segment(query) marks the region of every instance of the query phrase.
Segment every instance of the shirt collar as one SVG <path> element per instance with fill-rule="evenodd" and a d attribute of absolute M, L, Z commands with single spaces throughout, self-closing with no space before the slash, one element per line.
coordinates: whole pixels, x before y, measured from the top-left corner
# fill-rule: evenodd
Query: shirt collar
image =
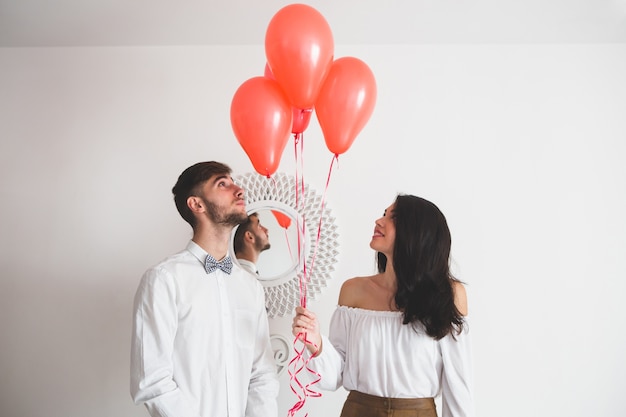
<path fill-rule="evenodd" d="M 256 266 L 253 262 L 243 259 L 237 258 L 237 262 L 243 267 L 249 267 L 249 270 L 255 272 L 257 271 L 257 267 Z"/>
<path fill-rule="evenodd" d="M 202 265 L 204 265 L 208 253 L 197 244 L 191 240 L 190 240 L 186 248 L 189 252 L 195 256 Z"/>

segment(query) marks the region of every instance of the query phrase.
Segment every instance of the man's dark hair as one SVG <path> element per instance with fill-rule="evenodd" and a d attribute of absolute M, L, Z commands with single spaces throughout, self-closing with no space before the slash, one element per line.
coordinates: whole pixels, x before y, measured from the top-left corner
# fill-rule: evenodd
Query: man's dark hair
<path fill-rule="evenodd" d="M 245 232 L 249 231 L 251 227 L 251 216 L 258 216 L 258 213 L 253 213 L 248 216 L 248 219 L 237 227 L 233 240 L 233 246 L 235 254 L 242 252 L 244 244 L 244 240 Z"/>
<path fill-rule="evenodd" d="M 200 162 L 189 167 L 182 172 L 172 190 L 176 207 L 182 218 L 194 228 L 196 221 L 194 216 L 187 204 L 187 199 L 191 196 L 198 195 L 204 183 L 212 177 L 218 175 L 230 174 L 232 171 L 230 167 L 222 163 L 214 161 Z"/>

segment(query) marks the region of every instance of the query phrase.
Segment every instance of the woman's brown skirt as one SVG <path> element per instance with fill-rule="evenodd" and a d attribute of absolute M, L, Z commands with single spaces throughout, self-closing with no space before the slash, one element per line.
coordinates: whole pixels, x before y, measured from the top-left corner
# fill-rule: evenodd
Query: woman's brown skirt
<path fill-rule="evenodd" d="M 379 397 L 362 393 L 357 391 L 350 391 L 342 410 L 340 417 L 437 417 L 436 407 L 433 398 L 413 398 L 409 399 L 401 398 L 389 398 Z"/>

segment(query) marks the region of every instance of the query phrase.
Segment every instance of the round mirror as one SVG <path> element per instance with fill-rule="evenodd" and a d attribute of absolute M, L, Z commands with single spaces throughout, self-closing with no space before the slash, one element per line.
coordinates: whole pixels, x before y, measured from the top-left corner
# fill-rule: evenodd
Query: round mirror
<path fill-rule="evenodd" d="M 326 285 L 337 259 L 338 247 L 335 219 L 331 216 L 329 208 L 322 202 L 322 198 L 307 186 L 300 187 L 296 202 L 296 183 L 294 177 L 281 173 L 276 173 L 270 179 L 253 172 L 233 178 L 244 189 L 248 213 L 255 215 L 250 225 L 254 233 L 258 233 L 257 240 L 259 245 L 256 258 L 251 261 L 237 257 L 235 251 L 236 235 L 241 225 L 234 229 L 231 240 L 231 254 L 235 262 L 255 273 L 265 289 L 266 305 L 269 317 L 282 316 L 293 313 L 293 309 L 300 304 L 301 283 L 306 283 L 306 297 L 314 299 Z"/>
<path fill-rule="evenodd" d="M 308 231 L 302 228 L 304 218 L 292 208 L 280 202 L 274 201 L 257 201 L 247 205 L 247 210 L 250 218 L 248 222 L 236 227 L 233 231 L 232 240 L 232 248 L 234 252 L 233 260 L 245 269 L 256 274 L 258 279 L 266 286 L 274 286 L 279 285 L 293 278 L 298 271 L 298 267 L 300 263 L 299 254 L 306 253 L 311 244 Z M 299 229 L 304 233 L 298 233 Z"/>

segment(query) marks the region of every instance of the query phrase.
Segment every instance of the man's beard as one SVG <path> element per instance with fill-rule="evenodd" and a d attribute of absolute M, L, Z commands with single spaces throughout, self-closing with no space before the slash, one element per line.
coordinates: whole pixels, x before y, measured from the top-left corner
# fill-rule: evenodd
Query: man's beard
<path fill-rule="evenodd" d="M 226 209 L 218 205 L 211 202 L 204 198 L 202 199 L 207 208 L 207 215 L 212 222 L 219 225 L 224 225 L 234 227 L 243 223 L 248 219 L 247 213 L 236 212 L 226 213 Z"/>
<path fill-rule="evenodd" d="M 257 244 L 257 251 L 260 252 L 270 249 L 271 245 L 269 242 L 266 242 L 264 245 L 263 243 Z"/>

